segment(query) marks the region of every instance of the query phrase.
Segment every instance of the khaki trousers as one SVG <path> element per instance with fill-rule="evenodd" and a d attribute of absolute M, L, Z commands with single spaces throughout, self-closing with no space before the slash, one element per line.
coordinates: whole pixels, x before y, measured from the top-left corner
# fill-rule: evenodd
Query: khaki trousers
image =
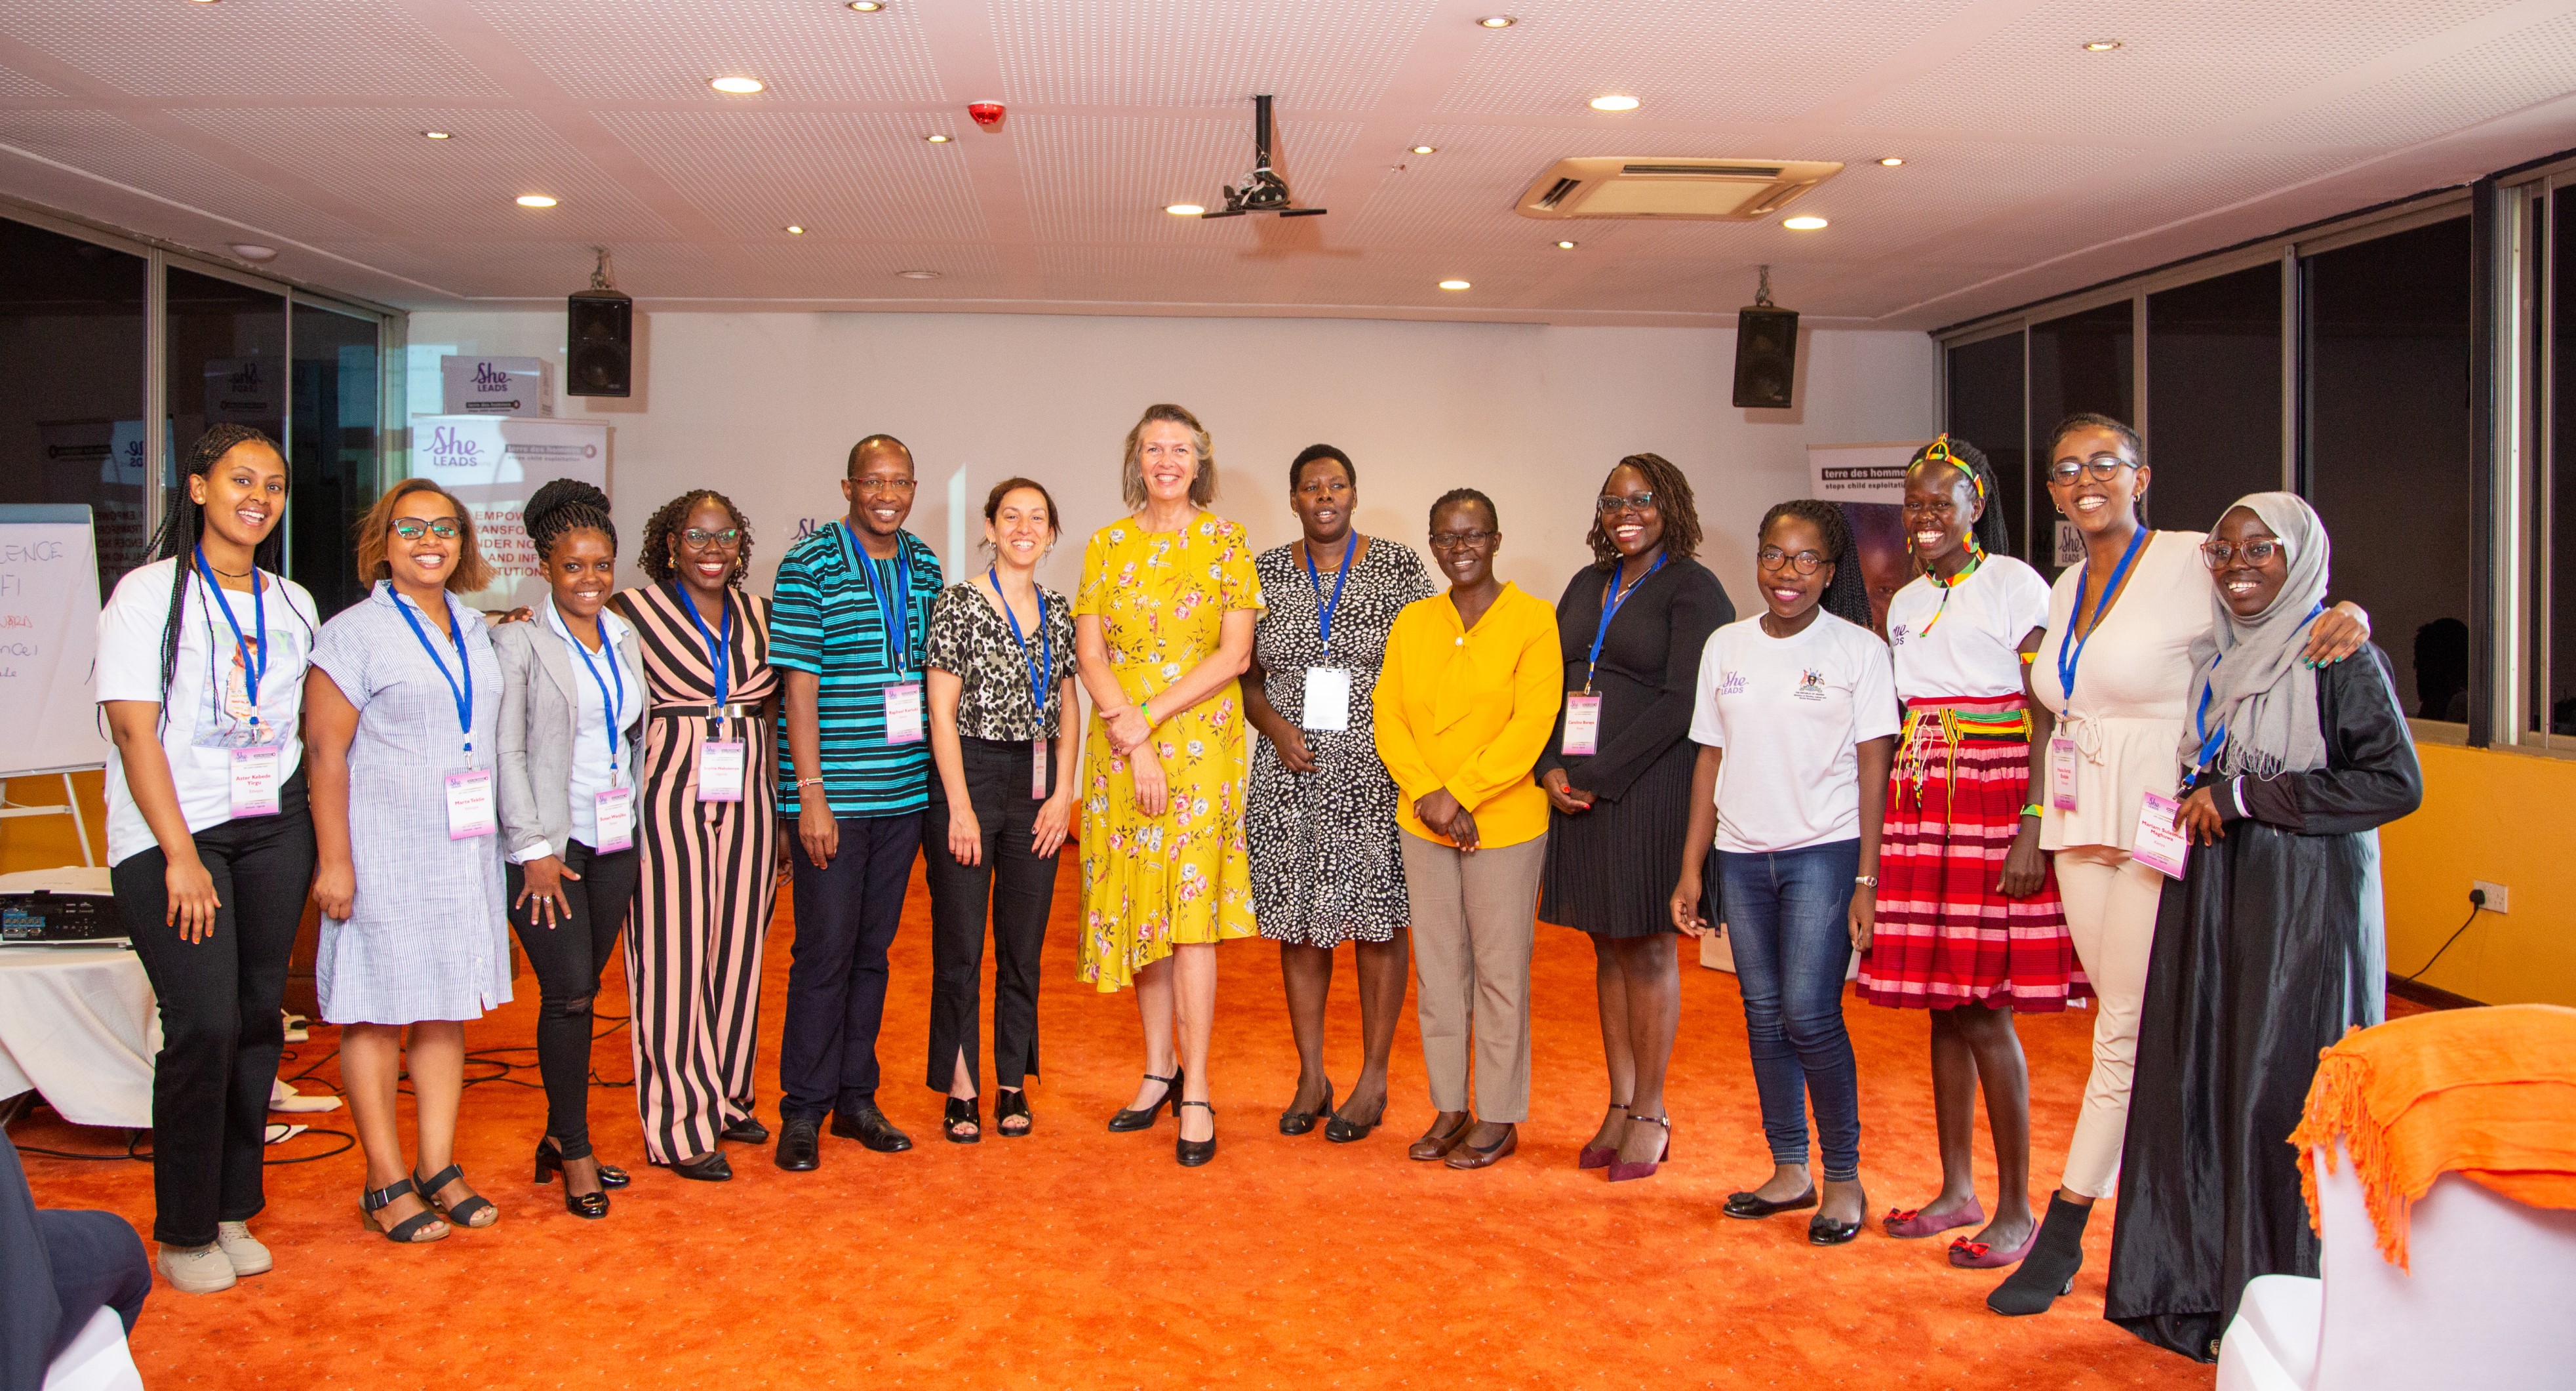
<path fill-rule="evenodd" d="M 1432 1101 L 1443 1112 L 1469 1111 L 1470 1045 L 1472 1038 L 1477 1116 L 1484 1121 L 1519 1124 L 1528 1118 L 1530 1063 L 1529 994 L 1537 893 L 1545 857 L 1546 835 L 1512 846 L 1482 849 L 1471 855 L 1406 831 L 1399 831 L 1411 912 L 1412 953 L 1417 979 L 1417 1010 Z"/>
<path fill-rule="evenodd" d="M 2098 1199 L 2114 1193 L 2123 1143 L 2150 956 L 2164 876 L 2112 846 L 2061 849 L 2053 857 L 2072 944 L 2095 993 L 2096 1020 L 2092 1040 L 2092 1064 L 2061 1180 L 2066 1191 Z"/>

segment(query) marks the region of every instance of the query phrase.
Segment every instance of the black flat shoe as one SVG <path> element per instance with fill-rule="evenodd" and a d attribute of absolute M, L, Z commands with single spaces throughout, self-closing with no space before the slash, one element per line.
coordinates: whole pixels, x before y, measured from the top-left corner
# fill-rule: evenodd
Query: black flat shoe
<path fill-rule="evenodd" d="M 1192 1141 L 1176 1138 L 1176 1160 L 1182 1167 L 1197 1167 L 1210 1163 L 1218 1147 L 1213 1131 L 1206 1141 Z M 1176 1123 L 1178 1108 L 1193 1106 L 1208 1110 L 1213 1125 L 1214 1111 L 1209 1103 L 1197 1101 L 1180 1101 L 1174 1107 Z"/>
<path fill-rule="evenodd" d="M 1282 1111 L 1279 1120 L 1280 1134 L 1287 1136 L 1302 1136 L 1314 1130 L 1319 1119 L 1334 1110 L 1334 1088 L 1328 1078 L 1321 1104 L 1312 1110 L 1301 1111 L 1293 1109 Z"/>
<path fill-rule="evenodd" d="M 910 1150 L 914 1146 L 911 1138 L 892 1124 L 877 1105 L 869 1101 L 852 1114 L 844 1115 L 836 1112 L 830 1128 L 834 1135 L 858 1140 L 867 1149 L 879 1153 L 896 1153 Z"/>
<path fill-rule="evenodd" d="M 1859 1234 L 1862 1224 L 1858 1222 L 1840 1222 L 1819 1215 L 1811 1220 L 1808 1227 L 1808 1242 L 1815 1246 L 1836 1246 L 1850 1242 Z"/>
<path fill-rule="evenodd" d="M 718 1149 L 690 1161 L 660 1165 L 682 1177 L 698 1181 L 717 1182 L 729 1181 L 734 1176 L 726 1156 Z"/>
<path fill-rule="evenodd" d="M 1748 1220 L 1758 1220 L 1785 1212 L 1816 1207 L 1820 1204 L 1817 1192 L 1812 1183 L 1803 1193 L 1789 1200 L 1775 1202 L 1762 1199 L 1752 1192 L 1742 1191 L 1730 1194 L 1723 1205 L 1726 1216 Z"/>
<path fill-rule="evenodd" d="M 1121 1133 L 1145 1130 L 1151 1127 L 1162 1110 L 1169 1106 L 1177 1113 L 1177 1104 L 1184 1073 L 1177 1066 L 1173 1075 L 1164 1077 L 1149 1073 L 1144 1075 L 1146 1080 L 1165 1083 L 1163 1095 L 1150 1105 L 1141 1109 L 1119 1109 L 1108 1122 L 1108 1130 Z"/>
<path fill-rule="evenodd" d="M 818 1126 L 813 1120 L 790 1119 L 783 1121 L 783 1133 L 774 1152 L 774 1161 L 777 1167 L 792 1172 L 808 1172 L 819 1168 Z"/>
<path fill-rule="evenodd" d="M 959 1098 L 952 1096 L 946 1102 L 942 1125 L 943 1137 L 951 1143 L 962 1144 L 979 1144 L 983 1134 L 979 1100 L 974 1098 Z"/>
<path fill-rule="evenodd" d="M 719 1132 L 719 1139 L 748 1144 L 761 1144 L 770 1141 L 771 1133 L 755 1116 L 745 1115 L 725 1125 Z"/>
<path fill-rule="evenodd" d="M 1349 1120 L 1337 1113 L 1329 1118 L 1325 1126 L 1325 1138 L 1330 1142 L 1340 1144 L 1352 1143 L 1366 1138 L 1384 1121 L 1385 1103 L 1381 1101 L 1376 1118 L 1364 1123 Z"/>
<path fill-rule="evenodd" d="M 1023 1090 L 1002 1090 L 996 1094 L 995 1125 L 996 1132 L 1006 1138 L 1023 1138 L 1033 1130 L 1033 1118 Z M 1019 1122 L 1016 1128 L 1010 1123 L 1015 1120 Z"/>

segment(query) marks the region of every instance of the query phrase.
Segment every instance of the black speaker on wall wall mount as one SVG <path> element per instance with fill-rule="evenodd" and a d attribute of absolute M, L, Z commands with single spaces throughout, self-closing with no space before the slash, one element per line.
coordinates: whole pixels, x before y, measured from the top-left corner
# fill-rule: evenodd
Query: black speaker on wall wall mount
<path fill-rule="evenodd" d="M 1760 267 L 1760 281 L 1755 304 L 1739 309 L 1732 401 L 1737 408 L 1786 409 L 1792 405 L 1798 312 L 1776 308 L 1770 298 L 1767 265 Z"/>
<path fill-rule="evenodd" d="M 633 371 L 633 303 L 630 297 L 614 288 L 607 249 L 595 248 L 599 258 L 590 287 L 567 297 L 567 395 L 624 398 L 631 395 Z"/>

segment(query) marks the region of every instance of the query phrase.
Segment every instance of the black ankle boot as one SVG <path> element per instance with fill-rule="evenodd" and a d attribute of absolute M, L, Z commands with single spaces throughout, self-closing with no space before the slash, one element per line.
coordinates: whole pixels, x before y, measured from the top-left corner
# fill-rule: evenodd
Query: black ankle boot
<path fill-rule="evenodd" d="M 2070 1291 L 2073 1277 L 2082 1264 L 2082 1238 L 2093 1206 L 2073 1203 L 2054 1193 L 2032 1248 L 2016 1269 L 1986 1298 L 1989 1309 L 2002 1316 L 2024 1316 L 2047 1312 L 2056 1298 Z"/>

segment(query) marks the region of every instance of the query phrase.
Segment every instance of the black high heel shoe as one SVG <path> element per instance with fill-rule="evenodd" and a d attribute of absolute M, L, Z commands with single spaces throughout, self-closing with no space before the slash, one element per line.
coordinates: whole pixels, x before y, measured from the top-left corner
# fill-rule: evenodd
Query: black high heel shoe
<path fill-rule="evenodd" d="M 1301 1136 L 1312 1131 L 1321 1117 L 1334 1111 L 1334 1087 L 1328 1078 L 1322 1101 L 1315 1109 L 1303 1111 L 1293 1109 L 1282 1111 L 1279 1121 L 1280 1134 L 1288 1136 Z"/>
<path fill-rule="evenodd" d="M 1210 1163 L 1216 1152 L 1217 1144 L 1213 1131 L 1213 1109 L 1209 1102 L 1184 1100 L 1177 1103 L 1173 1108 L 1177 1124 L 1179 1108 L 1195 1106 L 1209 1111 L 1212 1130 L 1210 1137 L 1204 1141 L 1192 1141 L 1185 1139 L 1176 1139 L 1176 1160 L 1182 1167 L 1197 1167 Z"/>
<path fill-rule="evenodd" d="M 652 1161 L 684 1178 L 701 1181 L 717 1182 L 728 1181 L 734 1177 L 729 1161 L 721 1150 L 717 1149 L 689 1161 L 666 1163 L 659 1161 Z"/>
<path fill-rule="evenodd" d="M 543 1184 L 554 1181 L 562 1171 L 567 1158 L 552 1138 L 543 1138 L 536 1145 L 533 1182 Z M 566 1210 L 578 1217 L 594 1220 L 604 1218 L 609 1210 L 610 1203 L 605 1191 L 585 1194 L 574 1194 L 566 1177 L 564 1198 Z"/>
<path fill-rule="evenodd" d="M 1171 1106 L 1177 1118 L 1177 1104 L 1184 1076 L 1183 1070 L 1176 1066 L 1174 1074 L 1166 1077 L 1144 1073 L 1145 1080 L 1165 1082 L 1164 1094 L 1147 1107 L 1140 1109 L 1119 1109 L 1108 1122 L 1108 1129 L 1114 1132 L 1132 1132 L 1151 1128 L 1162 1109 Z"/>
<path fill-rule="evenodd" d="M 461 1165 L 451 1164 L 425 1180 L 414 1174 L 415 1190 L 454 1227 L 474 1229 L 489 1228 L 500 1219 L 499 1209 L 479 1194 L 471 1194 L 451 1204 L 438 1195 L 446 1186 L 463 1178 Z"/>
<path fill-rule="evenodd" d="M 1383 1121 L 1387 1103 L 1382 1100 L 1374 1118 L 1365 1123 L 1349 1120 L 1336 1112 L 1325 1123 L 1325 1136 L 1328 1142 L 1339 1144 L 1353 1143 L 1367 1138 Z"/>
<path fill-rule="evenodd" d="M 947 1098 L 942 1125 L 943 1137 L 951 1143 L 964 1144 L 980 1143 L 983 1128 L 981 1120 L 979 1099 L 951 1097 Z"/>
<path fill-rule="evenodd" d="M 996 1131 L 1005 1138 L 1019 1138 L 1027 1136 L 1033 1128 L 1033 1118 L 1023 1090 L 1005 1088 L 996 1094 L 995 1123 Z M 1010 1123 L 1015 1120 L 1019 1122 L 1016 1129 Z"/>
<path fill-rule="evenodd" d="M 598 1176 L 603 1189 L 621 1189 L 630 1185 L 632 1181 L 631 1175 L 620 1167 L 600 1162 L 598 1166 Z"/>

